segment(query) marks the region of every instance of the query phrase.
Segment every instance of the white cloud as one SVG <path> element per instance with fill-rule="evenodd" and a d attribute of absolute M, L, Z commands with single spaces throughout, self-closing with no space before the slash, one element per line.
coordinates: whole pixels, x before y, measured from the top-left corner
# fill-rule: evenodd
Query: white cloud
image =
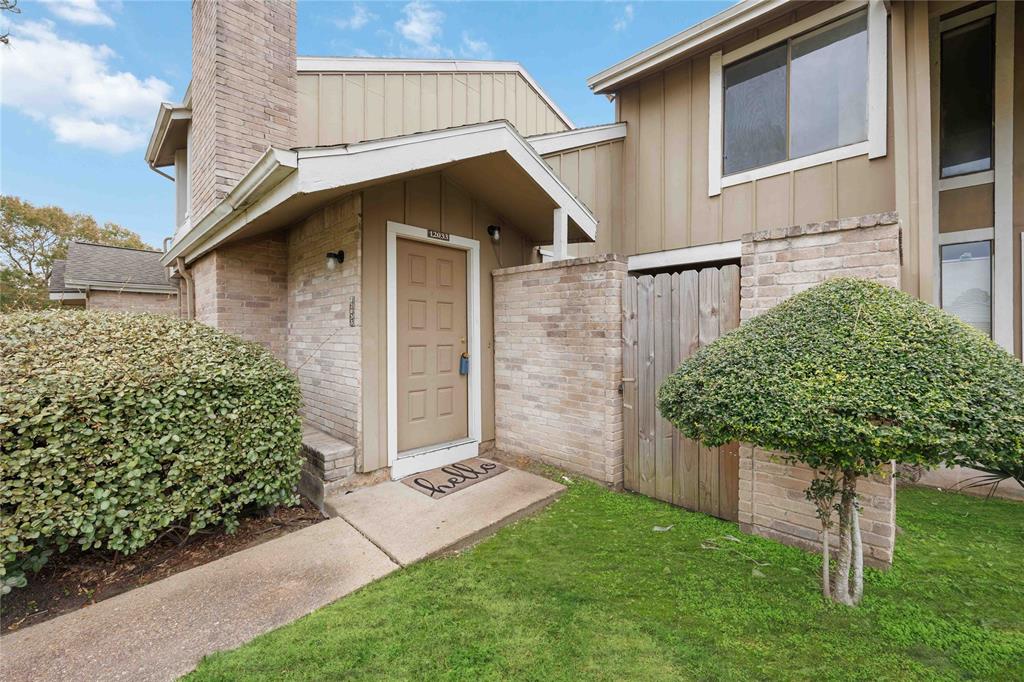
<path fill-rule="evenodd" d="M 634 6 L 631 4 L 626 4 L 623 8 L 622 14 L 613 21 L 613 29 L 616 31 L 623 31 L 631 24 L 634 18 Z"/>
<path fill-rule="evenodd" d="M 121 152 L 140 147 L 145 143 L 159 104 L 171 97 L 171 85 L 154 77 L 140 78 L 129 72 L 115 70 L 112 63 L 117 54 L 106 45 L 95 45 L 64 39 L 56 33 L 53 23 L 27 21 L 13 26 L 14 38 L 0 61 L 0 77 L 5 85 L 0 92 L 0 104 L 11 107 L 49 126 L 59 141 L 89 147 Z"/>
<path fill-rule="evenodd" d="M 481 39 L 474 39 L 468 32 L 464 31 L 462 35 L 460 50 L 462 56 L 467 58 L 476 59 L 492 59 L 493 53 L 488 43 Z"/>
<path fill-rule="evenodd" d="M 395 27 L 406 43 L 402 48 L 403 56 L 436 57 L 447 57 L 452 55 L 451 50 L 442 47 L 439 41 L 443 32 L 444 13 L 429 3 L 422 0 L 414 0 L 404 6 L 402 10 L 404 17 L 395 23 Z"/>
<path fill-rule="evenodd" d="M 114 20 L 100 8 L 97 0 L 43 0 L 48 6 L 50 11 L 61 19 L 77 24 L 114 27 Z"/>
<path fill-rule="evenodd" d="M 373 13 L 364 5 L 357 3 L 353 5 L 353 9 L 351 17 L 335 19 L 334 24 L 339 28 L 345 30 L 360 30 L 373 20 L 377 19 L 377 15 Z"/>

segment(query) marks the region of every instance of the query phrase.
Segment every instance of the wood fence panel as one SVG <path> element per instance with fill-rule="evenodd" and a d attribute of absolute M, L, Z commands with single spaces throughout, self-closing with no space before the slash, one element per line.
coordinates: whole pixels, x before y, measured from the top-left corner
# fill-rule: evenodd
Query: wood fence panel
<path fill-rule="evenodd" d="M 650 398 L 654 401 L 655 426 L 655 498 L 671 503 L 673 476 L 672 447 L 674 427 L 657 411 L 657 392 L 663 382 L 674 369 L 673 358 L 672 339 L 671 274 L 658 274 L 654 280 L 655 305 L 654 350 L 654 391 Z"/>
<path fill-rule="evenodd" d="M 655 312 L 654 299 L 654 279 L 651 275 L 638 278 L 637 303 L 638 329 L 638 354 L 637 409 L 639 438 L 638 461 L 639 482 L 636 491 L 649 496 L 655 496 L 655 421 L 657 417 L 654 401 L 656 389 L 654 370 Z"/>
<path fill-rule="evenodd" d="M 738 511 L 738 446 L 733 444 L 720 448 L 706 448 L 680 434 L 657 410 L 657 393 L 660 386 L 682 361 L 739 324 L 739 267 L 732 266 L 627 278 L 623 296 L 623 383 L 624 483 L 626 488 L 691 509 L 734 520 Z"/>
<path fill-rule="evenodd" d="M 637 318 L 636 314 L 637 300 L 637 280 L 632 277 L 626 277 L 623 287 L 623 421 L 624 486 L 628 489 L 637 489 L 638 483 L 638 443 L 636 402 L 637 394 Z"/>

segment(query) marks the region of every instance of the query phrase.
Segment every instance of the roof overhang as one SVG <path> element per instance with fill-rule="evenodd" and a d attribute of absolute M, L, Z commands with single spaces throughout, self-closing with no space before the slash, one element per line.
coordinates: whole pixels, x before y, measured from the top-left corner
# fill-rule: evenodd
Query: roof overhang
<path fill-rule="evenodd" d="M 285 150 L 270 148 L 222 202 L 166 252 L 161 261 L 168 266 L 181 257 L 190 262 L 228 240 L 284 227 L 296 222 L 330 200 L 375 185 L 432 172 L 442 171 L 538 242 L 551 241 L 555 208 L 564 208 L 569 221 L 569 241 L 595 241 L 598 222 L 591 212 L 562 182 L 528 142 L 505 120 L 353 144 Z"/>
<path fill-rule="evenodd" d="M 81 292 L 94 291 L 110 291 L 132 293 L 147 293 L 160 294 L 177 293 L 177 289 L 173 286 L 165 285 L 134 284 L 130 283 L 98 280 L 66 280 L 66 286 Z"/>
<path fill-rule="evenodd" d="M 192 116 L 191 109 L 183 104 L 162 103 L 158 111 L 157 117 L 145 155 L 146 162 L 153 168 L 169 166 L 174 164 L 174 157 L 177 150 L 186 148 L 188 127 Z"/>
<path fill-rule="evenodd" d="M 627 133 L 627 123 L 620 122 L 566 131 L 537 135 L 526 138 L 532 147 L 542 156 L 570 150 L 624 139 Z"/>
<path fill-rule="evenodd" d="M 297 57 L 297 72 L 302 73 L 439 73 L 516 73 L 522 76 L 569 129 L 576 127 L 569 117 L 541 87 L 521 64 L 515 61 L 472 60 L 431 60 L 427 59 L 340 57 Z"/>
<path fill-rule="evenodd" d="M 766 18 L 795 0 L 744 0 L 722 12 L 642 51 L 588 78 L 587 85 L 596 94 L 612 94 L 627 83 L 650 73 L 673 61 L 681 59 L 698 51 L 755 21 Z"/>

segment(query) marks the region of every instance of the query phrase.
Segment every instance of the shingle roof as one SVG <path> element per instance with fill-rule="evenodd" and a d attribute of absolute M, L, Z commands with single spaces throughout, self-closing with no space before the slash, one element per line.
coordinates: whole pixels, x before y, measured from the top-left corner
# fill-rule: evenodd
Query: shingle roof
<path fill-rule="evenodd" d="M 51 274 L 48 283 L 48 290 L 55 293 L 71 291 L 65 284 L 64 277 L 66 262 L 65 260 L 56 260 L 52 262 Z"/>
<path fill-rule="evenodd" d="M 163 252 L 102 245 L 79 241 L 70 243 L 62 280 L 65 287 L 70 285 L 79 286 L 124 286 L 161 287 L 173 290 L 173 285 L 169 282 L 167 270 L 160 261 Z"/>

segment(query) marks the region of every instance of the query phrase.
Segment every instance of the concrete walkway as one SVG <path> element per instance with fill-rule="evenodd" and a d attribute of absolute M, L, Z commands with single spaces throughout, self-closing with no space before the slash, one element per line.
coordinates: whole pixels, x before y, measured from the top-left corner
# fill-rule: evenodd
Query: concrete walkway
<path fill-rule="evenodd" d="M 413 561 L 463 547 L 551 502 L 565 488 L 541 477 L 513 469 L 437 501 L 393 481 L 327 500 L 329 510 L 340 516 L 172 576 L 46 622 L 0 637 L 0 680 L 7 682 L 58 680 L 132 680 L 173 680 L 191 671 L 206 654 L 236 647 L 263 633 L 300 618 Z"/>

